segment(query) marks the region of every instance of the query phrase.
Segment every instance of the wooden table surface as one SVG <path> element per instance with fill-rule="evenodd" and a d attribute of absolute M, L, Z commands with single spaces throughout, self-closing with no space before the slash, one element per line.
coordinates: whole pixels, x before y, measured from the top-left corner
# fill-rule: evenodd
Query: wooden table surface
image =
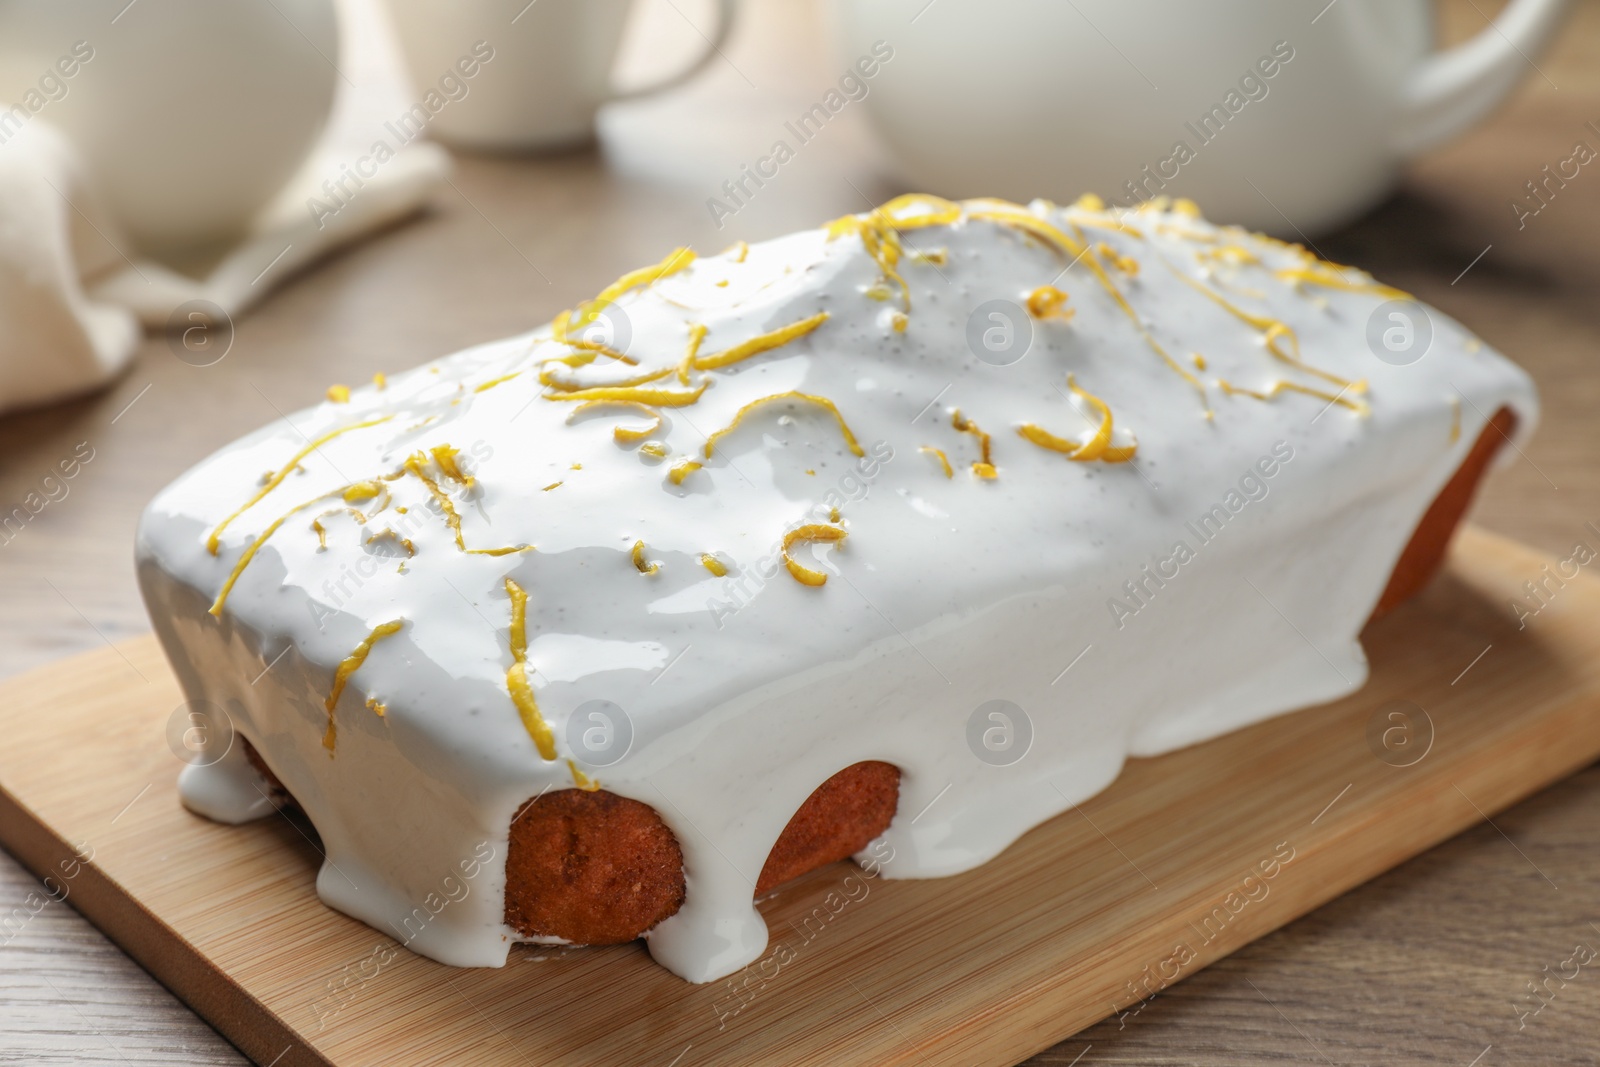
<path fill-rule="evenodd" d="M 750 6 L 724 57 L 687 90 L 608 110 L 598 150 L 543 160 L 465 158 L 429 212 L 302 275 L 238 324 L 228 357 L 204 369 L 177 360 L 161 337 L 145 341 L 138 364 L 114 388 L 83 400 L 0 419 L 0 511 L 16 504 L 83 441 L 95 456 L 55 501 L 0 551 L 0 671 L 5 675 L 148 630 L 133 580 L 131 538 L 139 510 L 156 489 L 235 435 L 317 400 L 329 381 L 354 381 L 530 327 L 675 244 L 710 250 L 803 227 L 903 192 L 859 113 L 846 110 L 720 231 L 703 201 L 779 136 L 783 119 L 806 108 L 838 76 L 812 0 L 768 0 Z M 1132 1015 L 1108 1020 L 1030 1061 L 1036 1064 L 1153 1063 L 1593 1064 L 1600 1061 L 1600 959 L 1570 978 L 1538 1014 L 1518 1018 L 1529 983 L 1563 967 L 1579 945 L 1600 951 L 1600 768 L 1592 767 L 1160 994 Z M 1528 180 L 1571 154 L 1576 140 L 1600 147 L 1600 5 L 1588 1 L 1509 105 L 1470 136 L 1413 166 L 1400 193 L 1365 221 L 1316 243 L 1326 256 L 1359 265 L 1441 307 L 1527 367 L 1544 393 L 1545 423 L 1521 460 L 1490 476 L 1475 521 L 1562 556 L 1600 520 L 1600 172 L 1584 171 L 1520 231 L 1510 204 Z M 0 1063 L 239 1064 L 234 1050 L 68 908 L 51 902 L 11 935 L 0 932 Z M 636 71 L 695 43 L 701 5 L 654 0 L 633 40 Z M 1500 6 L 1487 0 L 1451 0 L 1441 9 L 1446 40 L 1473 34 Z M 30 910 L 39 883 L 0 854 L 0 915 Z"/>

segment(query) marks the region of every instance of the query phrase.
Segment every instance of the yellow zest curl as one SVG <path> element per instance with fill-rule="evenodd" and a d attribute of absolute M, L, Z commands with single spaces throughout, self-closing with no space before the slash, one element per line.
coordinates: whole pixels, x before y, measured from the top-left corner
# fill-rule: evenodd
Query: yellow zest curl
<path fill-rule="evenodd" d="M 622 408 L 631 410 L 654 421 L 645 429 L 630 428 L 619 425 L 613 428 L 614 439 L 620 443 L 630 443 L 643 440 L 659 431 L 663 423 L 664 419 L 661 413 L 641 402 L 629 400 L 603 399 L 584 402 L 574 410 L 568 421 L 589 411 L 606 408 Z"/>
<path fill-rule="evenodd" d="M 702 469 L 702 464 L 696 461 L 686 459 L 674 464 L 669 471 L 669 478 L 674 485 L 681 485 L 686 478 L 695 471 Z"/>
<path fill-rule="evenodd" d="M 848 536 L 845 530 L 836 526 L 808 523 L 786 533 L 782 542 L 782 557 L 789 572 L 802 584 L 815 587 L 824 585 L 827 580 L 827 574 L 801 564 L 791 557 L 791 549 L 798 543 L 840 543 Z"/>
<path fill-rule="evenodd" d="M 1138 262 L 1121 254 L 1107 243 L 1103 241 L 1096 245 L 1096 252 L 1108 262 L 1112 263 L 1118 270 L 1127 275 L 1132 276 L 1137 274 L 1139 270 Z"/>
<path fill-rule="evenodd" d="M 1121 447 L 1112 447 L 1113 419 L 1110 407 L 1102 400 L 1078 387 L 1070 374 L 1067 385 L 1073 394 L 1083 400 L 1096 410 L 1100 420 L 1094 433 L 1086 443 L 1059 437 L 1034 424 L 1026 423 L 1018 427 L 1018 433 L 1035 445 L 1064 454 L 1074 461 L 1086 462 L 1094 460 L 1110 463 L 1131 461 L 1137 450 L 1137 444 Z"/>
<path fill-rule="evenodd" d="M 387 540 L 406 550 L 408 556 L 414 557 L 416 552 L 414 543 L 410 539 L 402 538 L 391 528 L 386 528 L 368 537 L 365 543 L 370 545 Z"/>
<path fill-rule="evenodd" d="M 981 459 L 972 463 L 972 470 L 978 477 L 990 480 L 997 478 L 997 470 L 992 461 L 990 435 L 982 430 L 976 423 L 963 416 L 958 408 L 952 412 L 951 426 L 959 432 L 972 434 L 979 440 Z"/>
<path fill-rule="evenodd" d="M 928 454 L 936 458 L 941 465 L 945 475 L 948 478 L 953 478 L 953 469 L 946 454 L 940 449 L 932 446 L 920 446 L 919 453 Z"/>
<path fill-rule="evenodd" d="M 437 465 L 444 474 L 470 490 L 476 483 L 475 479 L 461 470 L 455 458 L 460 455 L 459 450 L 447 444 L 442 444 L 429 449 Z"/>
<path fill-rule="evenodd" d="M 702 554 L 699 559 L 704 568 L 715 576 L 722 577 L 727 575 L 728 567 L 712 554 Z"/>
<path fill-rule="evenodd" d="M 1069 295 L 1051 284 L 1034 289 L 1028 296 L 1026 303 L 1027 309 L 1031 316 L 1038 319 L 1056 318 L 1064 321 L 1073 318 L 1076 310 L 1064 308 Z"/>
<path fill-rule="evenodd" d="M 660 570 L 661 566 L 659 562 L 647 560 L 645 553 L 646 549 L 644 541 L 638 540 L 632 547 L 631 556 L 633 564 L 640 573 L 646 575 L 654 575 Z"/>
<path fill-rule="evenodd" d="M 737 412 L 729 425 L 711 434 L 705 442 L 704 453 L 708 458 L 712 455 L 715 443 L 738 428 L 748 413 L 767 404 L 782 401 L 801 401 L 821 407 L 833 415 L 851 452 L 858 457 L 866 455 L 834 402 L 824 397 L 793 391 L 789 391 L 760 398 L 745 405 Z"/>
<path fill-rule="evenodd" d="M 328 400 L 334 403 L 348 403 L 352 392 L 348 386 L 340 384 L 329 385 L 326 391 L 326 396 Z"/>

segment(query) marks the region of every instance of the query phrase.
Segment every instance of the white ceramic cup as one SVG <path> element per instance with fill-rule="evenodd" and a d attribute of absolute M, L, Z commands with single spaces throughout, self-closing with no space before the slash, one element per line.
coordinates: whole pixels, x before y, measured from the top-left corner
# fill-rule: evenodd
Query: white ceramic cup
<path fill-rule="evenodd" d="M 707 64 L 725 41 L 734 19 L 736 0 L 718 0 L 718 24 L 702 48 L 681 70 L 655 83 L 623 92 L 613 86 L 610 75 L 632 4 L 629 0 L 412 0 L 389 0 L 389 6 L 413 80 L 424 94 L 453 76 L 465 86 L 465 93 L 438 109 L 428 126 L 431 135 L 457 148 L 493 151 L 531 151 L 556 149 L 586 142 L 594 136 L 596 112 L 606 102 L 656 93 L 686 80 Z M 473 53 L 480 61 L 487 49 L 492 57 L 477 64 L 471 80 L 460 79 L 460 59 Z"/>
<path fill-rule="evenodd" d="M 146 252 L 183 249 L 235 239 L 301 165 L 326 122 L 335 90 L 338 35 L 332 0 L 86 0 L 10 0 L 0 4 L 0 152 L 8 130 L 43 121 L 63 131 L 87 163 L 92 183 L 128 235 Z"/>
<path fill-rule="evenodd" d="M 1086 191 L 1123 204 L 1159 195 L 1192 197 L 1210 217 L 1291 237 L 1330 229 L 1359 215 L 1391 191 L 1403 162 L 1471 126 L 1535 69 L 1533 63 L 1560 23 L 1566 0 L 1514 0 L 1491 26 L 1458 48 L 1434 52 L 1432 0 L 1209 0 L 1204 4 L 1163 0 L 879 0 L 833 0 L 841 54 L 854 56 L 881 38 L 896 49 L 864 106 L 909 180 L 919 189 L 945 195 L 1069 200 Z"/>

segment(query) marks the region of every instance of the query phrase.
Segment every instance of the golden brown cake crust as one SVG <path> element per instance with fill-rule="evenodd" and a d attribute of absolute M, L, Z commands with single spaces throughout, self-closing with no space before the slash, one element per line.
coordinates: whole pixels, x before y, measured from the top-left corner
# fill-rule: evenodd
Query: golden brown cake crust
<path fill-rule="evenodd" d="M 528 803 L 511 823 L 506 869 L 505 922 L 523 935 L 554 936 L 577 944 L 613 944 L 632 940 L 678 910 L 686 895 L 682 853 L 674 835 L 651 806 L 607 792 L 570 789 L 545 794 Z"/>
<path fill-rule="evenodd" d="M 650 806 L 605 792 L 570 789 L 544 795 L 527 805 L 512 824 L 507 863 L 506 923 L 525 935 L 554 935 L 580 944 L 605 944 L 632 940 L 677 911 L 686 895 L 681 852 L 673 834 Z M 824 864 L 844 859 L 865 847 L 893 818 L 898 797 L 899 771 L 892 764 L 872 761 L 855 764 L 832 776 L 812 793 L 788 823 L 766 861 L 755 889 L 758 894 Z"/>
<path fill-rule="evenodd" d="M 894 765 L 877 760 L 854 764 L 831 777 L 809 796 L 786 826 L 764 864 L 756 886 L 757 895 L 823 865 L 851 857 L 889 827 L 897 807 L 900 772 Z"/>
<path fill-rule="evenodd" d="M 1442 564 L 1451 539 L 1473 498 L 1490 461 L 1509 439 L 1516 426 L 1516 416 L 1508 407 L 1501 407 L 1480 433 L 1464 461 L 1426 511 L 1391 573 L 1391 577 L 1372 614 L 1372 618 L 1381 617 L 1420 591 L 1431 579 Z"/>

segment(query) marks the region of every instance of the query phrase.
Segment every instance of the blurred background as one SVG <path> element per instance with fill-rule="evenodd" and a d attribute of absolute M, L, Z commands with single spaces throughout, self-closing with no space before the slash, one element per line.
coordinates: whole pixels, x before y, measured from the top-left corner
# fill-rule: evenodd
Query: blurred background
<path fill-rule="evenodd" d="M 1475 521 L 1561 555 L 1600 513 L 1600 372 L 1600 167 L 1600 4 L 1593 0 L 1228 0 L 1182 5 L 1144 0 L 314 0 L 0 0 L 0 605 L 0 677 L 147 631 L 131 573 L 133 524 L 149 496 L 193 463 L 240 434 L 322 399 L 324 390 L 537 326 L 624 272 L 682 244 L 707 252 L 800 229 L 908 192 L 1069 200 L 1086 191 L 1127 206 L 1156 195 L 1193 196 L 1212 219 L 1264 229 L 1418 294 L 1530 369 L 1543 390 L 1547 423 L 1524 456 L 1489 479 Z M 1138 1062 L 1276 1062 L 1310 1052 L 1245 983 L 1271 984 L 1340 1062 L 1388 1055 L 1398 1032 L 1418 1062 L 1468 1063 L 1484 1044 L 1468 1032 L 1516 991 L 1495 935 L 1509 923 L 1567 931 L 1585 901 L 1523 902 L 1484 851 L 1504 844 L 1481 827 L 1166 992 L 1131 1024 L 1106 1023 L 1036 1060 L 1067 1065 L 1086 1046 Z M 55 905 L 0 949 L 0 1062 L 242 1063 L 226 1044 L 67 909 Z M 1600 777 L 1593 769 L 1505 815 L 1522 843 L 1598 876 L 1592 837 Z M 1529 1061 L 1594 1063 L 1600 985 L 1522 1047 Z M 0 905 L 37 884 L 0 855 Z"/>

